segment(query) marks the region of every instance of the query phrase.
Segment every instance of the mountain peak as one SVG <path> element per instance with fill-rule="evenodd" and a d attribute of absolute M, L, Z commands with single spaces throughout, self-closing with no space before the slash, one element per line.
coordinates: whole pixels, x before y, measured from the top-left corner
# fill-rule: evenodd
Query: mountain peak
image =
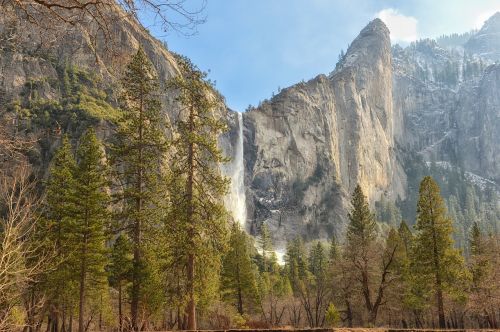
<path fill-rule="evenodd" d="M 370 22 L 361 30 L 359 34 L 350 45 L 344 57 L 341 61 L 340 65 L 336 68 L 335 72 L 342 68 L 350 67 L 354 65 L 365 65 L 369 67 L 382 58 L 385 63 L 390 64 L 390 57 L 391 47 L 389 30 L 382 20 L 377 18 Z"/>
<path fill-rule="evenodd" d="M 376 18 L 371 21 L 361 30 L 360 35 L 369 34 L 378 34 L 382 36 L 383 37 L 389 37 L 390 32 L 389 30 L 383 21 L 379 18 Z"/>
<path fill-rule="evenodd" d="M 479 32 L 472 36 L 469 40 L 464 46 L 467 51 L 471 53 L 478 54 L 481 56 L 494 61 L 500 60 L 500 12 L 497 12 L 487 20 L 485 22 Z"/>
<path fill-rule="evenodd" d="M 496 13 L 486 20 L 481 29 L 480 32 L 500 32 L 500 12 L 496 12 Z"/>

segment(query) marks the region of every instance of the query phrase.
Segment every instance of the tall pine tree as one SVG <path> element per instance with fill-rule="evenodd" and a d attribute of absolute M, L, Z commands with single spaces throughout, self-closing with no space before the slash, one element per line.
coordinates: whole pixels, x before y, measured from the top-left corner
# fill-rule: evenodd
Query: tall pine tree
<path fill-rule="evenodd" d="M 165 126 L 161 113 L 161 104 L 159 98 L 159 84 L 152 65 L 143 51 L 140 47 L 128 65 L 122 81 L 123 93 L 121 98 L 122 112 L 118 127 L 116 138 L 112 148 L 112 162 L 117 173 L 116 177 L 123 189 L 116 194 L 122 203 L 121 223 L 120 228 L 129 230 L 131 236 L 133 256 L 131 307 L 131 314 L 133 329 L 139 330 L 139 312 L 143 286 L 145 277 L 143 271 L 146 264 L 144 260 L 144 232 L 150 229 L 154 225 L 159 223 L 158 209 L 159 195 L 158 190 L 161 178 L 161 167 L 167 147 L 164 130 Z"/>
<path fill-rule="evenodd" d="M 79 295 L 79 317 L 78 332 L 86 331 L 85 316 L 85 309 L 89 295 L 97 296 L 104 288 L 106 280 L 105 267 L 107 263 L 107 258 L 105 245 L 106 237 L 106 227 L 109 221 L 108 203 L 109 204 L 107 169 L 103 162 L 104 158 L 103 152 L 93 129 L 89 128 L 83 135 L 76 153 L 77 159 L 77 165 L 74 176 L 75 182 L 71 211 L 72 217 L 65 232 L 70 239 L 72 246 L 69 262 L 78 273 Z M 93 290 L 97 291 L 89 294 Z"/>
<path fill-rule="evenodd" d="M 446 214 L 446 208 L 437 183 L 429 176 L 425 176 L 421 182 L 419 190 L 419 198 L 417 206 L 417 222 L 415 226 L 416 232 L 412 254 L 412 272 L 420 284 L 417 288 L 423 288 L 435 295 L 440 328 L 445 328 L 446 324 L 444 302 L 444 295 L 449 292 L 457 296 L 463 295 L 463 290 L 459 290 L 467 276 L 462 256 L 453 246 L 452 234 L 453 230 L 451 220 Z"/>
<path fill-rule="evenodd" d="M 72 250 L 72 243 L 66 231 L 72 221 L 71 208 L 75 183 L 75 175 L 76 163 L 68 135 L 64 136 L 61 145 L 57 150 L 54 156 L 50 167 L 46 190 L 46 198 L 44 203 L 43 220 L 43 226 L 38 229 L 38 236 L 48 248 L 54 247 L 53 268 L 47 272 L 44 287 L 48 294 L 49 308 L 53 309 L 49 314 L 49 324 L 58 325 L 59 316 L 55 312 L 62 312 L 64 317 L 67 311 L 72 312 L 77 300 L 75 295 L 79 291 L 75 288 L 74 277 L 74 268 L 68 264 L 68 257 Z M 62 324 L 65 325 L 64 318 Z"/>
<path fill-rule="evenodd" d="M 177 92 L 177 100 L 184 108 L 179 117 L 173 141 L 173 147 L 176 151 L 176 156 L 171 165 L 172 188 L 177 188 L 172 194 L 172 208 L 170 222 L 170 229 L 174 230 L 177 243 L 183 249 L 178 251 L 184 253 L 186 265 L 186 301 L 187 329 L 196 330 L 196 288 L 202 276 L 207 275 L 203 270 L 210 269 L 212 274 L 220 269 L 220 256 L 226 244 L 227 226 L 227 214 L 222 200 L 228 189 L 229 180 L 221 175 L 219 165 L 227 161 L 218 146 L 218 136 L 227 129 L 227 124 L 218 114 L 221 108 L 221 97 L 210 82 L 206 80 L 206 74 L 202 72 L 186 58 L 178 57 L 181 74 L 170 80 L 167 86 Z"/>
<path fill-rule="evenodd" d="M 231 233 L 229 243 L 229 249 L 223 259 L 223 267 L 221 275 L 221 286 L 224 297 L 229 301 L 236 304 L 237 309 L 240 314 L 245 314 L 245 308 L 251 307 L 255 302 L 258 297 L 256 279 L 256 267 L 252 262 L 249 239 L 245 231 L 241 229 L 237 223 L 234 223 L 231 229 Z"/>

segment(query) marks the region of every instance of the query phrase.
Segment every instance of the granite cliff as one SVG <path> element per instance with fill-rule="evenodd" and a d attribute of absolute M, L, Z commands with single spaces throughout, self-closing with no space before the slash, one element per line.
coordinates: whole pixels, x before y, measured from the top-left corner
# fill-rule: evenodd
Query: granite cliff
<path fill-rule="evenodd" d="M 500 65 L 494 63 L 500 59 L 500 13 L 496 13 L 464 44 L 446 47 L 432 40 L 422 40 L 405 47 L 391 46 L 389 31 L 381 20 L 375 19 L 363 29 L 332 72 L 281 90 L 276 96 L 241 114 L 223 108 L 218 114 L 227 118 L 231 130 L 220 138 L 220 144 L 233 160 L 222 171 L 233 179 L 230 193 L 226 200 L 234 218 L 243 224 L 250 233 L 257 235 L 264 222 L 270 227 L 278 249 L 283 249 L 286 241 L 300 234 L 307 239 L 325 238 L 333 234 L 342 235 L 347 218 L 350 194 L 359 182 L 373 205 L 382 200 L 395 203 L 402 209 L 405 205 L 414 211 L 415 182 L 430 162 L 450 168 L 459 168 L 477 183 L 497 191 L 500 179 L 500 123 Z M 37 30 L 25 22 L 0 16 L 0 102 L 2 120 L 39 138 L 39 150 L 29 158 L 44 174 L 59 138 L 55 131 L 69 132 L 76 137 L 87 124 L 94 125 L 103 139 L 113 134 L 112 120 L 117 111 L 116 88 L 127 60 L 141 45 L 155 67 L 162 84 L 178 72 L 175 55 L 163 44 L 154 38 L 134 19 L 126 18 L 113 24 L 112 30 L 116 43 L 111 57 L 102 42 L 95 43 L 85 31 L 77 28 L 64 33 Z M 179 114 L 172 95 L 167 92 L 162 97 L 165 117 L 170 120 Z M 78 99 L 68 95 L 67 89 L 77 92 Z"/>
<path fill-rule="evenodd" d="M 310 237 L 320 237 L 340 231 L 345 220 L 345 207 L 350 193 L 359 182 L 372 201 L 379 199 L 381 195 L 404 198 L 406 177 L 395 152 L 393 120 L 391 48 L 388 28 L 377 18 L 366 26 L 352 43 L 339 67 L 328 76 L 320 75 L 310 81 L 297 84 L 280 92 L 277 96 L 244 114 L 245 131 L 245 165 L 247 186 L 248 222 L 256 226 L 262 222 L 268 223 L 280 240 L 302 233 Z"/>
<path fill-rule="evenodd" d="M 252 232 L 257 233 L 261 223 L 269 224 L 278 243 L 299 234 L 309 238 L 326 237 L 331 233 L 341 234 L 347 218 L 348 197 L 357 183 L 361 185 L 372 204 L 380 200 L 396 202 L 402 210 L 405 206 L 414 212 L 406 218 L 414 217 L 417 168 L 422 173 L 430 173 L 430 162 L 445 166 L 446 170 L 459 169 L 467 174 L 461 181 L 473 181 L 498 192 L 500 143 L 499 65 L 493 63 L 499 59 L 500 12 L 487 21 L 480 31 L 472 35 L 467 43 L 453 47 L 440 46 L 435 40 L 420 40 L 404 48 L 390 45 L 390 33 L 382 21 L 376 19 L 368 24 L 351 44 L 347 52 L 330 75 L 320 75 L 307 82 L 302 82 L 283 90 L 277 95 L 244 114 L 245 134 L 245 163 L 248 215 L 247 222 Z M 448 181 L 451 175 L 445 174 L 443 180 Z"/>

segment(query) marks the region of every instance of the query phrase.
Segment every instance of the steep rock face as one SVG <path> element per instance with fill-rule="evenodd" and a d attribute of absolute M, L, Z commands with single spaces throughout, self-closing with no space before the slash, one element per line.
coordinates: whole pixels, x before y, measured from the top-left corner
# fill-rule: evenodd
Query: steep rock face
<path fill-rule="evenodd" d="M 497 74 L 499 65 L 488 66 L 490 60 L 475 56 L 467 56 L 456 50 L 447 50 L 440 48 L 434 40 L 422 40 L 404 49 L 393 47 L 393 63 L 394 69 L 393 100 L 396 125 L 395 138 L 399 146 L 413 154 L 420 154 L 425 161 L 444 161 L 494 181 L 498 181 L 498 162 L 495 157 L 499 153 L 497 136 L 499 111 Z"/>
<path fill-rule="evenodd" d="M 302 233 L 312 237 L 323 237 L 329 232 L 340 231 L 346 216 L 345 210 L 349 194 L 359 182 L 372 202 L 382 195 L 404 196 L 405 177 L 394 151 L 392 95 L 392 75 L 389 30 L 377 18 L 365 27 L 351 45 L 340 67 L 328 77 L 321 75 L 306 83 L 300 83 L 284 90 L 275 97 L 245 114 L 246 139 L 245 144 L 249 214 L 249 219 L 254 231 L 264 222 L 272 227 L 276 238 L 284 240 Z"/>
<path fill-rule="evenodd" d="M 143 48 L 156 69 L 160 82 L 164 82 L 174 75 L 179 74 L 175 58 L 165 47 L 162 43 L 151 36 L 135 19 L 121 15 L 119 18 L 110 21 L 110 40 L 106 39 L 103 35 L 99 35 L 96 44 L 89 34 L 91 27 L 84 29 L 79 26 L 72 28 L 54 25 L 54 29 L 44 30 L 15 16 L 3 15 L 0 18 L 0 40 L 4 44 L 0 48 L 0 100 L 6 103 L 12 102 L 21 95 L 26 84 L 30 82 L 37 82 L 42 86 L 37 87 L 38 98 L 55 99 L 61 97 L 61 92 L 51 86 L 48 82 L 60 80 L 58 69 L 71 66 L 88 71 L 95 75 L 110 92 L 116 92 L 117 82 L 122 76 L 125 67 L 131 57 L 139 47 Z M 172 97 L 163 95 L 164 106 Z M 165 107 L 165 114 L 176 114 Z M 109 15 L 120 15 L 119 8 L 117 12 Z M 117 98 L 115 94 L 109 98 Z"/>
<path fill-rule="evenodd" d="M 457 123 L 456 141 L 457 149 L 460 153 L 460 162 L 466 170 L 490 179 L 499 184 L 500 180 L 500 75 L 500 64 L 488 66 L 478 85 L 473 87 L 466 87 L 461 91 L 459 105 L 455 115 Z"/>
<path fill-rule="evenodd" d="M 464 47 L 468 52 L 480 55 L 482 57 L 493 61 L 500 60 L 500 12 L 497 12 L 485 22 L 483 26 L 478 33 L 471 37 Z"/>
<path fill-rule="evenodd" d="M 453 146 L 450 142 L 455 126 L 453 115 L 457 102 L 457 93 L 460 77 L 460 69 L 463 58 L 457 53 L 453 53 L 443 49 L 434 40 L 422 40 L 404 49 L 396 45 L 393 49 L 393 105 L 395 117 L 395 138 L 400 147 L 413 153 L 421 153 L 425 159 L 449 160 L 457 158 Z"/>

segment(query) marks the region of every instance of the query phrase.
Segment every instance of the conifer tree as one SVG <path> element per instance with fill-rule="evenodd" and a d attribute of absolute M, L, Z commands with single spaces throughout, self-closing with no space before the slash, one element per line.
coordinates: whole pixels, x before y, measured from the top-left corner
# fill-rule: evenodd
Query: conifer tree
<path fill-rule="evenodd" d="M 338 243 L 335 235 L 333 235 L 330 241 L 329 254 L 329 256 L 328 257 L 330 262 L 333 262 L 339 258 L 340 254 L 340 247 Z"/>
<path fill-rule="evenodd" d="M 79 296 L 79 317 L 78 332 L 86 331 L 85 322 L 85 308 L 90 290 L 96 289 L 102 292 L 105 284 L 105 267 L 107 260 L 105 244 L 106 238 L 105 233 L 109 215 L 108 207 L 109 199 L 107 189 L 108 181 L 106 177 L 107 169 L 103 162 L 104 156 L 94 130 L 90 127 L 82 137 L 76 154 L 78 163 L 74 175 L 75 183 L 72 200 L 71 213 L 72 220 L 64 231 L 72 246 L 71 254 L 68 259 L 70 265 L 78 272 Z"/>
<path fill-rule="evenodd" d="M 154 225 L 159 223 L 159 213 L 158 209 L 160 197 L 158 190 L 162 176 L 161 167 L 167 147 L 164 130 L 164 121 L 161 114 L 161 104 L 159 98 L 159 84 L 152 65 L 143 51 L 140 47 L 128 65 L 124 76 L 122 80 L 123 92 L 121 99 L 122 111 L 118 126 L 116 138 L 112 148 L 112 163 L 116 172 L 116 180 L 122 187 L 116 196 L 122 202 L 122 212 L 119 216 L 121 224 L 119 228 L 128 230 L 132 241 L 133 261 L 131 301 L 131 318 L 134 331 L 139 329 L 139 312 L 145 275 L 143 271 L 146 264 L 144 256 L 144 233 Z"/>
<path fill-rule="evenodd" d="M 217 114 L 221 108 L 221 97 L 215 90 L 211 82 L 206 80 L 206 74 L 202 72 L 186 58 L 178 57 L 181 74 L 168 81 L 168 87 L 177 92 L 177 100 L 184 107 L 176 124 L 176 132 L 172 143 L 176 151 L 176 156 L 171 165 L 171 178 L 179 192 L 173 194 L 171 215 L 169 228 L 174 230 L 177 245 L 182 247 L 181 251 L 186 264 L 186 301 L 187 329 L 196 330 L 196 289 L 202 289 L 197 284 L 205 274 L 202 269 L 209 269 L 213 274 L 220 269 L 219 258 L 225 246 L 227 230 L 227 215 L 222 200 L 228 189 L 228 179 L 222 176 L 219 167 L 221 163 L 227 162 L 218 146 L 218 136 L 227 129 L 227 124 Z"/>
<path fill-rule="evenodd" d="M 383 246 L 376 241 L 376 223 L 374 215 L 371 211 L 366 198 L 360 186 L 357 185 L 352 195 L 351 203 L 352 209 L 348 215 L 349 221 L 346 238 L 346 247 L 345 254 L 347 261 L 351 264 L 352 268 L 353 280 L 358 280 L 360 284 L 362 296 L 369 318 L 369 324 L 375 324 L 380 306 L 384 304 L 384 293 L 386 289 L 394 280 L 388 276 L 389 271 L 393 263 L 396 252 L 396 248 L 386 248 L 383 251 Z M 373 285 L 377 285 L 374 290 L 373 292 Z"/>
<path fill-rule="evenodd" d="M 411 246 L 413 242 L 413 235 L 410 229 L 407 224 L 404 220 L 402 220 L 399 226 L 398 231 L 399 236 L 403 242 L 404 246 L 404 250 L 405 250 L 407 255 L 409 254 Z"/>
<path fill-rule="evenodd" d="M 245 309 L 252 305 L 255 301 L 257 297 L 257 288 L 255 272 L 255 267 L 251 260 L 250 251 L 250 243 L 245 231 L 241 230 L 238 224 L 234 223 L 232 226 L 229 243 L 229 248 L 223 260 L 223 267 L 221 275 L 221 285 L 223 296 L 231 302 L 235 303 L 238 311 L 241 315 L 245 313 Z"/>
<path fill-rule="evenodd" d="M 371 241 L 375 240 L 376 234 L 376 224 L 374 216 L 370 209 L 366 198 L 359 184 L 357 185 L 352 195 L 351 204 L 352 208 L 348 215 L 349 221 L 347 232 L 347 245 L 353 247 L 350 249 L 362 250 L 366 250 Z M 358 246 L 358 249 L 354 248 Z"/>
<path fill-rule="evenodd" d="M 70 311 L 73 309 L 73 301 L 76 300 L 74 296 L 77 292 L 73 282 L 74 270 L 67 263 L 68 256 L 72 248 L 72 244 L 64 230 L 68 228 L 71 221 L 71 205 L 73 201 L 73 192 L 75 184 L 74 178 L 76 165 L 69 138 L 65 135 L 62 140 L 62 144 L 57 150 L 54 156 L 50 167 L 46 190 L 46 197 L 45 201 L 42 221 L 43 225 L 38 231 L 38 236 L 41 242 L 44 242 L 47 248 L 54 248 L 54 256 L 52 260 L 53 269 L 49 270 L 45 279 L 44 286 L 48 293 L 48 299 L 51 307 L 59 311 L 65 313 L 66 309 Z M 55 324 L 57 324 L 57 317 L 53 317 Z"/>
<path fill-rule="evenodd" d="M 440 328 L 446 328 L 444 297 L 445 293 L 452 293 L 456 296 L 462 296 L 464 291 L 459 289 L 463 286 L 463 282 L 468 277 L 464 265 L 463 259 L 458 251 L 453 248 L 452 231 L 452 220 L 447 217 L 445 205 L 440 193 L 439 186 L 430 176 L 425 176 L 421 182 L 419 190 L 419 198 L 417 206 L 417 215 L 416 232 L 412 254 L 412 271 L 416 276 L 419 283 L 423 283 L 418 287 L 423 287 L 435 295 L 438 312 L 439 324 Z"/>
<path fill-rule="evenodd" d="M 262 250 L 262 261 L 263 269 L 264 271 L 268 271 L 269 267 L 269 258 L 273 251 L 273 245 L 271 235 L 268 228 L 267 224 L 263 223 L 261 227 L 260 234 L 259 242 L 261 250 Z"/>
<path fill-rule="evenodd" d="M 120 234 L 116 239 L 111 249 L 109 273 L 110 284 L 118 290 L 118 313 L 119 331 L 123 331 L 123 287 L 131 280 L 132 264 L 133 258 L 130 241 L 126 234 Z"/>
<path fill-rule="evenodd" d="M 299 290 L 301 280 L 306 277 L 307 271 L 307 259 L 305 247 L 301 238 L 297 236 L 295 239 L 287 243 L 287 247 L 285 259 L 286 263 L 286 271 L 291 284 L 292 289 L 296 294 Z"/>

